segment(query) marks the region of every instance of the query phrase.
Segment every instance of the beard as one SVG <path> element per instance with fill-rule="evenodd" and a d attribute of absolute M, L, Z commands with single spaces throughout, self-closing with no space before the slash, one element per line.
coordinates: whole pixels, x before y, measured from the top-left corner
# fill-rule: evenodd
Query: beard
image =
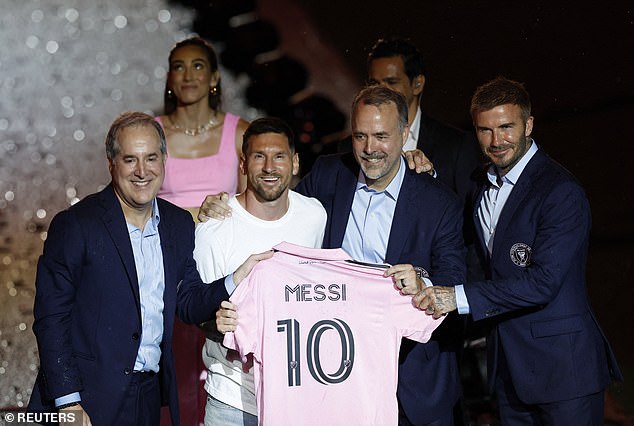
<path fill-rule="evenodd" d="M 392 161 L 386 153 L 380 152 L 374 152 L 369 154 L 365 153 L 359 154 L 359 158 L 358 161 L 363 173 L 367 179 L 376 180 L 380 179 L 391 171 L 394 166 L 394 161 Z M 375 163 L 370 160 L 380 160 Z"/>
<path fill-rule="evenodd" d="M 530 138 L 523 136 L 519 139 L 517 144 L 509 144 L 507 143 L 501 146 L 495 147 L 490 147 L 486 150 L 486 154 L 490 161 L 501 171 L 507 172 L 515 166 L 529 149 L 530 145 Z M 508 149 L 510 149 L 510 154 L 503 157 L 496 157 L 497 153 L 503 152 Z"/>
<path fill-rule="evenodd" d="M 263 201 L 270 202 L 279 199 L 284 192 L 289 186 L 289 182 L 279 175 L 261 175 L 252 180 L 253 190 L 259 199 Z M 263 176 L 275 177 L 279 178 L 278 184 L 274 187 L 267 187 L 258 180 Z"/>

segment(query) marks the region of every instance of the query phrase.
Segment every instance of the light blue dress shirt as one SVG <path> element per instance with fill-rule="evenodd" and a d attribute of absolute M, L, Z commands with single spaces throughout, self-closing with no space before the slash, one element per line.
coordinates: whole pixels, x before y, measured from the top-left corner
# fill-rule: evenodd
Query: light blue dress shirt
<path fill-rule="evenodd" d="M 406 164 L 401 156 L 397 174 L 383 191 L 375 191 L 367 186 L 364 174 L 360 171 L 353 201 L 343 241 L 342 247 L 353 259 L 373 263 L 384 263 L 395 209 L 405 173 Z"/>
<path fill-rule="evenodd" d="M 537 144 L 531 139 L 531 145 L 528 150 L 515 166 L 500 179 L 494 166 L 492 164 L 487 171 L 487 177 L 491 184 L 489 188 L 484 193 L 478 209 L 478 214 L 484 237 L 489 253 L 491 255 L 497 223 L 504 206 L 510 195 L 521 174 L 530 160 L 538 150 Z M 466 314 L 470 313 L 470 309 L 464 288 L 464 285 L 456 285 L 455 290 L 457 309 L 460 314 Z"/>
<path fill-rule="evenodd" d="M 128 223 L 127 226 L 132 246 L 139 286 L 142 326 L 141 341 L 134 367 L 134 371 L 151 371 L 158 372 L 161 353 L 160 345 L 162 340 L 163 330 L 163 298 L 165 287 L 163 258 L 158 229 L 160 218 L 157 202 L 154 198 L 153 207 L 153 214 L 142 230 Z M 80 394 L 76 392 L 56 399 L 55 400 L 56 407 L 67 404 L 81 401 Z"/>
<path fill-rule="evenodd" d="M 163 299 L 165 288 L 163 257 L 158 227 L 160 220 L 157 203 L 154 199 L 153 214 L 142 230 L 130 224 L 127 224 L 133 250 L 139 286 L 142 327 L 141 342 L 134 367 L 134 371 L 151 371 L 158 372 L 161 353 L 160 346 L 163 334 L 163 310 L 164 306 Z"/>

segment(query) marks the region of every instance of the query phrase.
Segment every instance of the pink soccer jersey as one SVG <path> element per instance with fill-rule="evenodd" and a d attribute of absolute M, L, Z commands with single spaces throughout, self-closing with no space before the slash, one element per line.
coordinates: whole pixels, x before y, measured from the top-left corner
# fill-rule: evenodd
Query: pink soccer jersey
<path fill-rule="evenodd" d="M 401 295 L 390 278 L 383 278 L 384 268 L 354 263 L 342 249 L 310 249 L 283 242 L 275 247 L 276 252 L 271 259 L 260 262 L 230 297 L 237 306 L 239 322 L 236 332 L 225 334 L 224 345 L 237 350 L 243 358 L 252 353 L 260 425 L 396 425 L 398 416 L 396 396 L 399 348 L 402 336 L 422 343 L 428 341 L 433 331 L 441 323 L 413 306 L 410 296 Z"/>

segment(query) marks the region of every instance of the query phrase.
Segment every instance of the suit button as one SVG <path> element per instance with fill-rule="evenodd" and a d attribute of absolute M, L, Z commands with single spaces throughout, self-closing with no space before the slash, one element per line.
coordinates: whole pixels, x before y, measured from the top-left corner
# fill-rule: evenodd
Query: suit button
<path fill-rule="evenodd" d="M 125 375 L 130 375 L 132 373 L 132 369 L 128 368 L 124 368 L 123 372 L 124 372 Z"/>
<path fill-rule="evenodd" d="M 136 341 L 137 340 L 138 340 L 140 336 L 139 337 L 139 333 L 135 333 L 137 332 L 133 333 L 132 338 L 132 339 Z"/>

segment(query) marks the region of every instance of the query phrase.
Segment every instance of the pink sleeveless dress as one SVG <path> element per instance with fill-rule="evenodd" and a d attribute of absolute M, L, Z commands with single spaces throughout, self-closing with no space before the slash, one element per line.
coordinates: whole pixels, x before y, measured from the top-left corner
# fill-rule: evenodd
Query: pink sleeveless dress
<path fill-rule="evenodd" d="M 239 160 L 235 146 L 236 128 L 240 118 L 230 113 L 226 113 L 218 152 L 214 155 L 197 158 L 177 158 L 168 156 L 166 163 L 165 177 L 164 182 L 159 191 L 158 196 L 169 201 L 182 208 L 199 207 L 206 196 L 212 194 L 216 194 L 220 192 L 228 192 L 230 196 L 235 194 L 238 186 L 238 170 Z M 160 117 L 154 118 L 162 125 Z"/>

